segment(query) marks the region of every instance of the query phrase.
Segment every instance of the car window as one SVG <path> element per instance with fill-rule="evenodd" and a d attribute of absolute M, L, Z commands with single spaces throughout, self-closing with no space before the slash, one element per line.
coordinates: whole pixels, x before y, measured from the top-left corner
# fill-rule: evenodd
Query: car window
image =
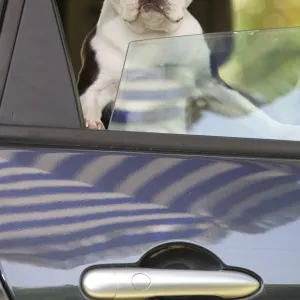
<path fill-rule="evenodd" d="M 115 130 L 170 133 L 183 134 L 267 139 L 300 140 L 300 117 L 299 113 L 300 103 L 300 27 L 290 28 L 235 32 L 228 34 L 211 34 L 138 41 L 131 43 L 129 47 L 122 75 L 110 129 Z M 226 44 L 229 39 L 233 39 L 234 47 L 232 54 L 224 65 L 220 67 L 217 74 L 211 75 L 212 62 L 208 66 L 207 61 L 217 56 L 222 57 L 227 50 Z M 224 47 L 215 47 L 215 45 L 224 45 Z"/>
<path fill-rule="evenodd" d="M 294 132 L 288 138 L 297 141 L 297 100 L 299 81 L 298 43 L 300 20 L 296 16 L 300 10 L 298 2 L 288 0 L 279 6 L 276 0 L 255 0 L 251 1 L 237 0 L 215 1 L 211 0 L 194 1 L 189 9 L 191 13 L 201 25 L 205 33 L 203 37 L 188 37 L 174 38 L 159 42 L 155 41 L 137 41 L 130 44 L 121 80 L 114 106 L 113 118 L 109 120 L 109 130 L 179 133 L 191 135 L 201 135 L 252 138 L 268 138 L 283 139 L 287 138 L 286 130 Z M 148 53 L 147 47 L 158 49 L 163 43 L 167 50 L 165 54 L 177 43 L 186 45 L 186 50 L 182 49 L 182 57 L 191 47 L 197 50 L 196 58 L 201 56 L 201 45 L 193 46 L 202 38 L 208 46 L 210 54 L 204 64 L 210 63 L 211 78 L 220 80 L 222 90 L 213 89 L 219 96 L 210 93 L 196 96 L 192 95 L 187 102 L 182 101 L 176 105 L 172 102 L 176 97 L 186 98 L 185 91 L 179 87 L 177 83 L 166 80 L 167 73 L 175 66 L 164 65 L 160 70 L 151 70 L 155 66 L 134 65 L 133 59 L 138 47 L 141 52 Z M 82 85 L 79 79 L 83 63 L 89 63 L 89 59 L 83 56 L 85 42 L 97 24 L 103 1 L 88 0 L 84 1 L 57 0 L 74 73 L 78 81 L 79 95 L 91 84 L 91 78 L 95 78 L 96 74 L 88 74 L 89 78 Z M 167 124 L 163 121 L 179 114 L 182 125 Z M 148 81 L 137 80 L 137 76 L 153 76 L 158 76 L 156 80 Z M 237 103 L 246 99 L 249 112 L 243 112 L 245 104 Z M 144 75 L 137 75 L 138 69 L 143 69 Z M 174 87 L 167 92 L 162 86 L 168 89 L 168 84 Z M 159 108 L 157 98 L 164 103 Z M 286 128 L 281 131 L 276 128 L 282 125 Z M 228 98 L 226 103 L 221 103 L 223 98 Z M 156 126 L 150 124 L 155 118 Z M 140 59 L 147 60 L 146 54 Z M 228 100 L 236 103 L 229 105 Z M 230 94 L 234 97 L 239 99 L 231 99 Z M 140 113 L 146 107 L 146 112 Z M 140 122 L 145 122 L 144 128 Z M 165 97 L 171 102 L 165 101 Z M 157 71 L 156 75 L 151 74 Z M 133 76 L 129 81 L 128 77 Z"/>
<path fill-rule="evenodd" d="M 220 104 L 214 95 L 199 95 L 186 104 L 172 107 L 171 112 L 167 112 L 170 102 L 158 111 L 144 101 L 140 102 L 129 110 L 139 110 L 147 104 L 149 112 L 145 118 L 147 123 L 145 128 L 139 127 L 139 132 L 164 132 L 164 127 L 154 129 L 148 124 L 155 113 L 156 120 L 169 118 L 168 114 L 183 113 L 184 125 L 179 129 L 172 125 L 168 133 L 183 133 L 187 135 L 200 135 L 286 139 L 286 131 L 277 131 L 277 125 L 293 125 L 293 131 L 297 124 L 296 109 L 297 103 L 283 106 L 292 108 L 294 114 L 270 108 L 278 97 L 283 97 L 293 91 L 297 92 L 298 79 L 297 56 L 297 37 L 300 20 L 294 16 L 300 12 L 299 2 L 288 0 L 279 6 L 276 0 L 247 1 L 243 0 L 195 0 L 190 7 L 190 12 L 203 29 L 205 35 L 167 39 L 167 51 L 171 49 L 173 43 L 180 43 L 185 40 L 186 46 L 195 44 L 200 39 L 204 39 L 210 52 L 203 62 L 203 66 L 208 64 L 213 79 L 218 79 L 231 93 L 235 90 L 245 97 L 249 98 L 249 102 L 260 116 L 263 112 L 272 119 L 276 119 L 276 126 L 265 127 L 255 119 L 246 122 L 255 122 L 259 130 L 242 122 L 244 115 L 236 115 L 235 109 Z M 10 16 L 16 16 L 16 3 L 20 3 L 19 8 L 22 12 L 22 17 L 19 22 L 16 18 L 8 18 L 15 21 L 15 28 L 18 32 L 16 41 L 11 40 L 12 49 L 8 53 L 13 57 L 1 60 L 7 65 L 3 78 L 6 84 L 0 110 L 0 124 L 31 126 L 42 126 L 48 128 L 82 128 L 84 123 L 76 83 L 84 60 L 81 56 L 84 42 L 88 34 L 97 23 L 103 2 L 98 0 L 52 0 L 43 5 L 29 1 L 17 0 L 6 3 L 13 7 Z M 132 67 L 130 53 L 137 48 L 148 48 L 144 41 L 137 41 L 130 44 L 127 57 L 121 60 L 127 69 L 118 75 L 114 112 L 109 127 L 110 131 L 114 130 L 129 131 L 128 124 L 120 122 L 120 118 L 127 120 L 126 114 L 122 114 L 125 103 L 122 99 L 128 88 L 128 84 L 134 85 L 135 90 L 139 90 L 140 80 L 129 83 L 127 66 L 136 73 L 136 67 Z M 161 98 L 161 86 L 165 83 L 161 82 L 157 85 L 151 85 L 151 89 L 155 91 L 156 97 Z M 171 64 L 166 64 L 163 71 L 168 77 L 174 68 Z M 254 30 L 274 27 L 286 29 L 241 32 L 241 30 Z M 176 89 L 176 82 L 172 82 L 176 93 L 186 93 L 181 89 Z M 2 55 L 1 45 L 4 45 L 1 31 L 0 46 L 0 55 Z M 135 121 L 142 117 L 138 114 L 134 114 Z M 149 66 L 147 72 L 152 72 L 153 66 Z M 226 134 L 221 132 L 222 127 L 226 129 Z M 145 71 L 145 65 L 138 66 Z M 163 96 L 170 98 L 170 93 Z M 197 46 L 189 48 L 198 50 Z M 294 134 L 291 139 L 297 139 Z M 219 32 L 231 32 L 225 34 Z"/>

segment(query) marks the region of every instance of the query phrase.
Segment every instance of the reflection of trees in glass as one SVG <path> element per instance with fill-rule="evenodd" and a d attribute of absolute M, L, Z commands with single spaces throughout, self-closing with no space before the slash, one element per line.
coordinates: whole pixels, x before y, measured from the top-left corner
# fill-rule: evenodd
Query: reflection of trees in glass
<path fill-rule="evenodd" d="M 232 59 L 221 71 L 222 77 L 231 84 L 242 85 L 243 88 L 254 94 L 263 95 L 268 102 L 279 96 L 289 92 L 296 84 L 300 76 L 300 27 L 298 33 L 285 35 L 285 37 L 281 35 L 279 40 L 265 36 L 259 36 L 255 39 L 251 39 L 251 44 L 248 38 L 239 37 L 235 42 L 236 50 L 232 57 Z M 234 15 L 234 30 L 249 30 L 300 26 L 300 1 L 296 0 L 287 0 L 283 1 L 271 0 L 232 0 Z M 287 46 L 291 49 L 286 50 Z"/>

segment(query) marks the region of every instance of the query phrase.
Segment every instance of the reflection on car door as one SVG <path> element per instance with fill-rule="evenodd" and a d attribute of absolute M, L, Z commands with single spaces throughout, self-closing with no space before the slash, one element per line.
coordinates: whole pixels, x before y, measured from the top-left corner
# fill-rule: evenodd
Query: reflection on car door
<path fill-rule="evenodd" d="M 25 296 L 54 297 L 61 295 L 75 299 L 83 299 L 80 283 L 82 273 L 92 266 L 115 266 L 149 267 L 159 269 L 242 270 L 247 274 L 252 274 L 261 281 L 262 289 L 255 297 L 278 297 L 284 293 L 298 295 L 298 241 L 296 237 L 299 229 L 299 164 L 286 160 L 273 160 L 219 157 L 198 155 L 188 156 L 183 154 L 92 151 L 74 149 L 70 151 L 53 148 L 49 150 L 39 148 L 27 149 L 8 147 L 0 150 L 1 165 L 0 176 L 0 197 L 1 227 L 0 238 L 2 265 L 7 282 L 16 298 L 20 299 Z M 159 251 L 173 250 L 166 256 L 159 256 Z"/>

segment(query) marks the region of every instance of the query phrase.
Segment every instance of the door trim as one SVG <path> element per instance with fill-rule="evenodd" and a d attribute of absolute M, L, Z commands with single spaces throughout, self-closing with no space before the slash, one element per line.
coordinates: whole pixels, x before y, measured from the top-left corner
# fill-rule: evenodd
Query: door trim
<path fill-rule="evenodd" d="M 2 146 L 14 145 L 20 147 L 45 147 L 87 149 L 132 151 L 147 152 L 158 152 L 180 154 L 203 154 L 229 156 L 257 157 L 274 158 L 281 158 L 300 159 L 300 142 L 294 141 L 283 141 L 256 139 L 232 138 L 223 137 L 195 136 L 168 134 L 129 132 L 107 131 L 99 131 L 83 129 L 71 129 L 36 127 L 14 126 L 0 125 L 0 142 Z"/>

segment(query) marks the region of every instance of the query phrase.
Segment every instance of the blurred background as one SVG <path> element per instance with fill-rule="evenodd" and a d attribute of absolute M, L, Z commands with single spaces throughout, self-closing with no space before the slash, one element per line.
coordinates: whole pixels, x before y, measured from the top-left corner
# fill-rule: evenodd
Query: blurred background
<path fill-rule="evenodd" d="M 264 35 L 262 34 L 253 39 L 245 38 L 240 34 L 235 40 L 235 51 L 233 51 L 230 61 L 221 70 L 221 76 L 232 85 L 242 85 L 246 92 L 262 98 L 262 101 L 270 101 L 288 93 L 297 83 L 300 77 L 300 41 L 298 28 L 279 32 L 276 37 L 276 32 Z M 233 28 L 234 31 L 295 27 L 300 26 L 300 0 L 231 0 Z"/>

